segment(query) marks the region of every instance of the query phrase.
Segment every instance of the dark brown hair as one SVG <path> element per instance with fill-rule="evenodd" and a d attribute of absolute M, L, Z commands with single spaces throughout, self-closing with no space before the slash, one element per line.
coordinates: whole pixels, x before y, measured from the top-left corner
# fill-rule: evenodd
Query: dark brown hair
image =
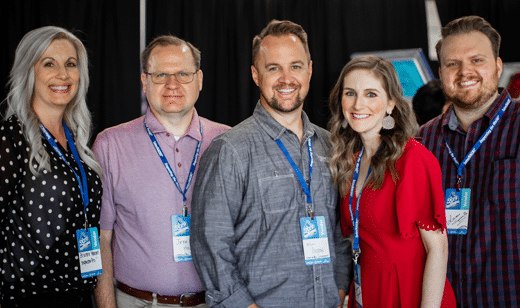
<path fill-rule="evenodd" d="M 501 42 L 501 37 L 499 33 L 491 26 L 491 24 L 481 17 L 477 16 L 466 16 L 454 20 L 450 22 L 442 28 L 441 33 L 442 37 L 436 45 L 436 51 L 439 63 L 441 62 L 441 50 L 444 40 L 449 36 L 463 34 L 468 33 L 474 31 L 478 31 L 482 33 L 487 36 L 491 43 L 493 52 L 496 60 L 499 55 L 500 46 Z"/>
<path fill-rule="evenodd" d="M 303 45 L 307 55 L 310 63 L 311 58 L 308 43 L 308 39 L 307 34 L 301 26 L 293 22 L 285 20 L 281 21 L 275 19 L 268 23 L 268 24 L 259 34 L 254 37 L 252 45 L 252 65 L 254 65 L 259 52 L 261 43 L 264 38 L 269 35 L 276 36 L 281 36 L 293 34 L 299 38 Z"/>

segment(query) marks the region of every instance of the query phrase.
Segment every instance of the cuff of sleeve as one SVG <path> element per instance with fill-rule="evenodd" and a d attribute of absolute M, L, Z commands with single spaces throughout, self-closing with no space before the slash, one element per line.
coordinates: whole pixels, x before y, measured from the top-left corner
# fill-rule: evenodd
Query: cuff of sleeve
<path fill-rule="evenodd" d="M 338 251 L 336 255 L 337 260 L 336 263 L 334 276 L 337 287 L 344 290 L 348 293 L 351 283 L 353 279 L 353 269 L 352 248 L 352 244 L 348 238 L 343 238 L 341 245 L 342 251 L 340 252 L 340 248 L 337 246 Z"/>
<path fill-rule="evenodd" d="M 344 290 L 348 294 L 352 280 L 353 280 L 353 271 L 348 270 L 350 271 L 346 274 L 337 275 L 339 274 L 337 272 L 335 276 L 335 281 L 337 286 L 339 290 Z"/>
<path fill-rule="evenodd" d="M 242 286 L 223 301 L 218 304 L 214 302 L 214 298 L 212 298 L 211 294 L 207 294 L 206 299 L 210 299 L 208 303 L 211 307 L 222 308 L 241 308 L 248 307 L 255 303 L 248 289 L 244 286 Z"/>

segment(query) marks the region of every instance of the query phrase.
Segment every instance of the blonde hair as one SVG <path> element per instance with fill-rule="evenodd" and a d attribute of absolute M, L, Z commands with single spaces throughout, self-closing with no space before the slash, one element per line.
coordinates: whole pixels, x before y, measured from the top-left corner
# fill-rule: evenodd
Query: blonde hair
<path fill-rule="evenodd" d="M 30 153 L 29 167 L 32 173 L 37 176 L 41 170 L 50 170 L 50 158 L 43 145 L 39 126 L 40 122 L 32 107 L 32 101 L 35 81 L 34 66 L 48 47 L 54 40 L 65 39 L 72 43 L 77 53 L 78 59 L 79 80 L 78 91 L 72 101 L 67 104 L 63 118 L 70 130 L 80 157 L 83 161 L 97 173 L 101 175 L 101 169 L 88 145 L 91 132 L 91 116 L 86 103 L 86 94 L 89 82 L 87 53 L 81 41 L 70 32 L 62 28 L 53 26 L 46 26 L 28 32 L 19 43 L 16 50 L 14 63 L 10 73 L 8 85 L 10 89 L 6 99 L 7 107 L 5 118 L 16 115 L 21 124 L 24 137 L 29 145 Z M 37 162 L 37 168 L 34 167 Z"/>
<path fill-rule="evenodd" d="M 361 150 L 362 142 L 360 135 L 349 126 L 343 127 L 342 125 L 345 119 L 341 105 L 344 79 L 352 71 L 361 69 L 370 71 L 378 77 L 390 100 L 395 101 L 395 107 L 392 113 L 395 123 L 395 128 L 389 131 L 381 129 L 381 147 L 371 159 L 372 171 L 367 183 L 377 189 L 382 186 L 386 169 L 391 172 L 393 178 L 395 182 L 399 177 L 395 168 L 395 163 L 401 156 L 408 141 L 418 131 L 418 125 L 410 103 L 404 99 L 402 89 L 396 72 L 391 62 L 376 56 L 363 56 L 352 60 L 345 65 L 329 97 L 329 106 L 331 113 L 331 118 L 327 126 L 331 132 L 332 154 L 330 161 L 330 169 L 333 180 L 338 187 L 341 197 L 345 197 L 349 192 L 353 171 L 355 167 L 356 154 Z"/>

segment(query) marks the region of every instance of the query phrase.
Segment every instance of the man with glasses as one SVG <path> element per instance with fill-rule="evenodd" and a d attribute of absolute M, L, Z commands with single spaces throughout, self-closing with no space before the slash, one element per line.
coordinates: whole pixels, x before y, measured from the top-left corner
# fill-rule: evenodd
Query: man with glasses
<path fill-rule="evenodd" d="M 200 51 L 188 42 L 170 35 L 157 37 L 149 44 L 141 55 L 143 72 L 141 78 L 149 107 L 145 115 L 132 121 L 106 130 L 98 135 L 94 145 L 94 152 L 103 169 L 102 179 L 104 190 L 102 202 L 100 241 L 103 265 L 103 273 L 99 278 L 96 296 L 98 307 L 115 307 L 115 302 L 120 307 L 181 307 L 198 306 L 205 307 L 203 288 L 194 268 L 189 243 L 191 204 L 194 178 L 198 168 L 198 160 L 213 139 L 229 127 L 199 117 L 194 107 L 202 88 L 203 74 L 200 68 Z M 114 293 L 114 277 L 116 286 Z"/>

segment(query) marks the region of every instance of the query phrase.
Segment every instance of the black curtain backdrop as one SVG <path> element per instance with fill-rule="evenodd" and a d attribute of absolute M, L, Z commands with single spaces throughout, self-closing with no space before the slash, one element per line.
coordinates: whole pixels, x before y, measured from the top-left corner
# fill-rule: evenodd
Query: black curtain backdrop
<path fill-rule="evenodd" d="M 308 34 L 313 67 L 310 92 L 303 107 L 313 122 L 325 128 L 329 117 L 327 98 L 342 68 L 350 59 L 350 55 L 355 52 L 415 48 L 422 48 L 426 54 L 428 49 L 425 7 L 424 0 L 191 0 L 147 0 L 147 43 L 160 34 L 173 34 L 189 41 L 201 50 L 204 85 L 196 108 L 201 116 L 233 126 L 251 115 L 259 95 L 250 73 L 252 40 L 271 19 L 287 19 L 301 24 Z M 45 25 L 61 26 L 75 32 L 84 43 L 89 53 L 91 83 L 88 94 L 88 103 L 94 119 L 94 134 L 108 127 L 128 121 L 141 115 L 141 95 L 139 49 L 139 0 L 16 0 L 0 3 L 0 24 L 2 28 L 0 54 L 0 84 L 6 85 L 17 44 L 26 32 Z M 503 37 L 501 56 L 506 63 L 520 61 L 517 45 L 516 15 L 520 13 L 520 0 L 437 0 L 442 25 L 459 16 L 475 14 L 487 18 Z M 430 63 L 436 76 L 438 67 L 436 61 Z M 0 100 L 4 99 L 8 90 L 4 87 Z"/>
<path fill-rule="evenodd" d="M 427 51 L 426 17 L 424 1 L 396 0 L 330 0 L 326 1 L 306 0 L 236 1 L 232 0 L 222 1 L 193 0 L 188 1 L 176 1 L 160 0 L 147 2 L 147 42 L 158 35 L 171 33 L 189 41 L 202 51 L 202 69 L 204 73 L 204 87 L 196 107 L 202 115 L 233 126 L 251 115 L 259 96 L 258 90 L 251 77 L 251 47 L 253 37 L 261 31 L 271 19 L 287 19 L 302 25 L 308 34 L 313 68 L 310 91 L 305 102 L 304 109 L 313 123 L 325 127 L 329 117 L 327 102 L 329 94 L 343 66 L 350 60 L 350 56 L 353 52 L 389 49 L 422 48 Z"/>
<path fill-rule="evenodd" d="M 520 0 L 459 0 L 455 1 L 451 0 L 436 0 L 442 25 L 446 24 L 450 21 L 468 15 L 477 15 L 486 19 L 500 33 L 502 40 L 500 56 L 504 62 L 520 62 L 519 42 L 520 42 L 518 19 L 520 18 Z"/>

